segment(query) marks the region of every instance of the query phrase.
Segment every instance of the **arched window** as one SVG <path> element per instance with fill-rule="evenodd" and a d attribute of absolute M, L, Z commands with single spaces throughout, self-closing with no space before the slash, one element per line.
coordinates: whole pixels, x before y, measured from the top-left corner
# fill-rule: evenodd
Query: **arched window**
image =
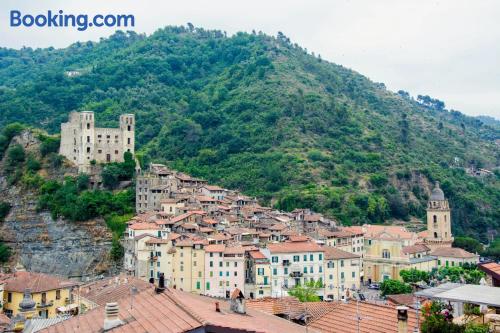
<path fill-rule="evenodd" d="M 437 232 L 434 232 L 434 238 L 438 238 Z"/>
<path fill-rule="evenodd" d="M 386 249 L 385 248 L 382 252 L 382 257 L 385 258 L 390 259 L 390 251 Z"/>
<path fill-rule="evenodd" d="M 437 216 L 435 215 L 433 215 L 433 222 L 436 223 L 437 223 Z"/>

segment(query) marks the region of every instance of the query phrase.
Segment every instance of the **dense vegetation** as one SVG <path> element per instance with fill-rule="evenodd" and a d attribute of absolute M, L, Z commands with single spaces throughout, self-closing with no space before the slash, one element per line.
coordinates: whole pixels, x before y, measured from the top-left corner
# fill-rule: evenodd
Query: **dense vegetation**
<path fill-rule="evenodd" d="M 406 92 L 390 93 L 382 83 L 374 83 L 358 73 L 309 54 L 281 33 L 275 38 L 258 33 L 239 33 L 230 37 L 219 31 L 210 31 L 189 27 L 168 27 L 148 36 L 119 32 L 100 42 L 76 43 L 65 49 L 0 49 L 0 126 L 16 121 L 40 125 L 51 132 L 58 133 L 60 124 L 71 110 L 94 110 L 101 125 L 115 125 L 120 113 L 134 112 L 137 120 L 136 136 L 142 163 L 155 160 L 227 187 L 240 189 L 282 209 L 309 207 L 337 218 L 346 224 L 379 223 L 392 219 L 422 218 L 431 183 L 439 180 L 453 208 L 454 233 L 466 235 L 485 241 L 488 231 L 500 229 L 500 208 L 499 173 L 483 181 L 466 175 L 464 167 L 473 166 L 490 168 L 499 164 L 500 154 L 493 141 L 499 137 L 498 127 L 485 125 L 479 120 L 445 108 L 443 102 L 425 95 L 413 98 Z M 73 199 L 90 192 L 74 193 L 75 185 L 59 185 L 55 192 L 69 190 Z M 65 71 L 77 71 L 79 75 L 69 77 Z M 57 209 L 58 214 L 75 214 Z M 80 207 L 76 200 L 72 206 Z"/>

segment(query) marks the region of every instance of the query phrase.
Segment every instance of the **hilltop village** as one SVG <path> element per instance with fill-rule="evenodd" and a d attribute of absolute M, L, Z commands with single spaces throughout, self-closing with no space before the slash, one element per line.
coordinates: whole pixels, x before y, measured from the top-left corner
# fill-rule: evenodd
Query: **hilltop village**
<path fill-rule="evenodd" d="M 428 202 L 425 230 L 417 233 L 399 225 L 377 225 L 343 226 L 337 221 L 305 208 L 286 212 L 259 205 L 258 199 L 247 196 L 236 190 L 226 189 L 172 169 L 163 164 L 151 163 L 143 170 L 137 165 L 135 184 L 136 214 L 128 223 L 122 241 L 124 249 L 123 272 L 118 276 L 82 283 L 33 272 L 26 272 L 20 265 L 13 273 L 0 276 L 0 291 L 3 302 L 0 330 L 24 332 L 267 332 L 420 332 L 419 303 L 430 301 L 438 293 L 472 286 L 482 289 L 466 290 L 469 294 L 493 296 L 475 303 L 490 306 L 488 321 L 499 323 L 500 300 L 494 300 L 499 291 L 498 263 L 479 265 L 487 277 L 482 286 L 448 283 L 420 286 L 424 291 L 438 289 L 435 293 L 392 295 L 382 300 L 377 293 L 380 283 L 389 280 L 402 280 L 401 271 L 433 272 L 440 268 L 469 267 L 479 264 L 479 255 L 453 247 L 451 208 L 439 184 L 435 184 Z M 123 161 L 123 153 L 134 153 L 134 134 L 135 120 L 133 115 L 121 115 L 119 129 L 95 128 L 93 112 L 73 112 L 68 123 L 63 124 L 60 153 L 83 172 L 92 171 L 93 164 Z M 294 292 L 303 285 L 318 301 L 299 300 Z M 462 298 L 454 295 L 455 315 L 464 315 Z"/>

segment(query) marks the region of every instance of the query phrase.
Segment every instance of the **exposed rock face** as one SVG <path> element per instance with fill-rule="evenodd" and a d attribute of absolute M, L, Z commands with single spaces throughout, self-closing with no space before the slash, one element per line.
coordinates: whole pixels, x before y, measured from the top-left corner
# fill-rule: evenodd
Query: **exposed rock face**
<path fill-rule="evenodd" d="M 83 277 L 106 273 L 116 270 L 109 257 L 112 236 L 102 219 L 83 222 L 72 222 L 61 219 L 53 220 L 49 212 L 38 212 L 36 209 L 38 198 L 36 194 L 18 185 L 10 186 L 7 182 L 7 178 L 4 174 L 0 179 L 0 200 L 7 202 L 12 206 L 9 214 L 0 225 L 0 238 L 13 249 L 12 266 L 19 262 L 28 270 L 59 275 L 67 277 Z M 38 152 L 40 143 L 36 135 L 31 131 L 27 130 L 12 139 L 12 143 L 20 144 L 28 152 L 40 157 Z M 65 175 L 77 175 L 76 167 L 67 165 L 56 169 L 52 168 L 40 170 L 46 178 L 62 180 Z"/>
<path fill-rule="evenodd" d="M 61 275 L 68 277 L 75 277 L 98 274 L 109 270 L 109 253 L 111 246 L 111 236 L 103 220 L 80 222 L 70 222 L 59 219 L 55 222 L 48 212 L 36 212 L 37 197 L 33 194 L 25 192 L 15 185 L 8 188 L 2 186 L 2 200 L 9 202 L 12 206 L 10 213 L 0 227 L 0 237 L 15 250 L 15 257 L 27 270 Z M 2 179 L 3 186 L 6 180 Z"/>

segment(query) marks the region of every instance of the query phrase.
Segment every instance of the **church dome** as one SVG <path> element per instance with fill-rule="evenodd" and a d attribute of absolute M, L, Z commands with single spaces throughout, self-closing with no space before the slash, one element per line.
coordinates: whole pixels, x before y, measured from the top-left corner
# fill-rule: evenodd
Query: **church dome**
<path fill-rule="evenodd" d="M 436 182 L 436 186 L 435 187 L 432 191 L 430 198 L 430 201 L 444 201 L 445 199 L 444 193 L 439 186 L 439 182 Z"/>

